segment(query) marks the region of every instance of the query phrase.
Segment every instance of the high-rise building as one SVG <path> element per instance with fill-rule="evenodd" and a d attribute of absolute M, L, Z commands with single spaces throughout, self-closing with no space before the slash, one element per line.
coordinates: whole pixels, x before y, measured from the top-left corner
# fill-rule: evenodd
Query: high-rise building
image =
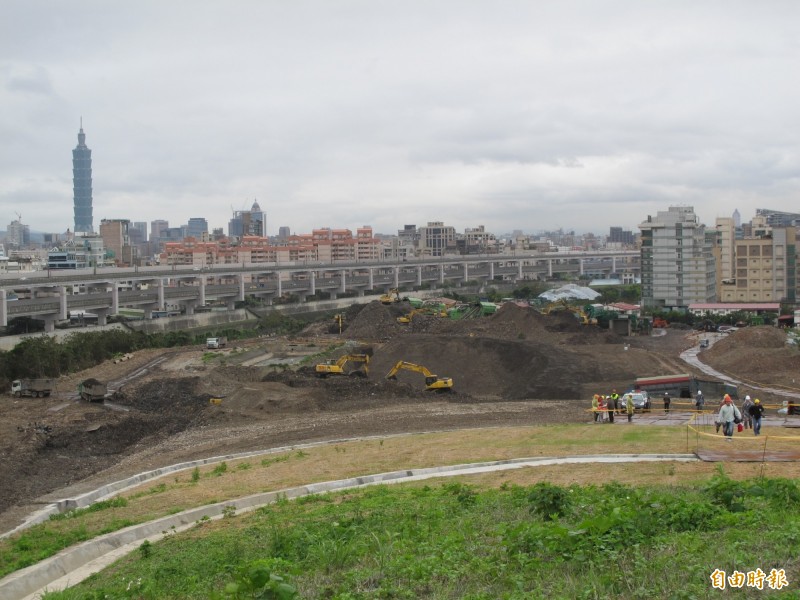
<path fill-rule="evenodd" d="M 628 245 L 634 245 L 634 237 L 632 231 L 623 229 L 622 227 L 610 227 L 608 241 L 615 244 Z"/>
<path fill-rule="evenodd" d="M 130 221 L 126 219 L 103 219 L 100 225 L 99 232 L 104 244 L 106 250 L 118 265 L 129 265 L 133 264 L 133 259 L 132 250 L 129 238 L 129 231 Z"/>
<path fill-rule="evenodd" d="M 162 247 L 162 240 L 165 236 L 165 232 L 169 229 L 169 222 L 165 220 L 155 220 L 150 223 L 151 228 L 150 231 L 150 252 L 153 254 L 160 254 Z"/>
<path fill-rule="evenodd" d="M 705 232 L 705 226 L 699 223 L 692 207 L 684 206 L 674 206 L 665 211 L 660 211 L 655 218 L 649 215 L 647 221 L 639 225 L 641 232 L 641 244 L 642 307 L 660 309 L 684 309 L 694 303 L 707 303 L 716 301 L 716 266 L 712 248 L 717 231 Z"/>
<path fill-rule="evenodd" d="M 240 237 L 248 236 L 267 237 L 267 230 L 266 213 L 262 211 L 257 201 L 254 201 L 250 211 L 234 211 L 233 218 L 229 221 L 228 230 L 229 237 Z"/>
<path fill-rule="evenodd" d="M 736 238 L 736 218 L 718 217 L 715 226 L 717 232 L 716 247 L 717 257 L 718 285 L 722 284 L 727 285 L 735 279 L 735 250 L 734 245 Z"/>
<path fill-rule="evenodd" d="M 74 231 L 85 233 L 93 232 L 92 197 L 92 174 L 91 151 L 85 143 L 85 135 L 81 124 L 78 136 L 78 144 L 73 151 L 73 186 L 74 208 Z"/>
<path fill-rule="evenodd" d="M 204 239 L 204 233 L 207 240 L 208 236 L 208 223 L 206 219 L 201 217 L 189 218 L 187 229 L 187 237 L 192 237 L 199 241 Z"/>
<path fill-rule="evenodd" d="M 148 241 L 147 222 L 134 222 L 129 228 L 129 235 L 131 239 L 131 244 L 142 244 Z"/>
<path fill-rule="evenodd" d="M 7 226 L 6 237 L 6 241 L 10 249 L 22 249 L 27 247 L 30 243 L 30 230 L 28 225 L 22 224 L 20 220 L 14 220 Z"/>

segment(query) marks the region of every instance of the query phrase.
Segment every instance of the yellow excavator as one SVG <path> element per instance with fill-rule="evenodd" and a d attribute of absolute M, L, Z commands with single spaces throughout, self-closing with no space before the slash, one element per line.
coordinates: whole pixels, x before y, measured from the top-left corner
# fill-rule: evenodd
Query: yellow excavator
<path fill-rule="evenodd" d="M 357 354 L 347 354 L 342 356 L 337 359 L 329 359 L 322 363 L 316 364 L 315 371 L 318 377 L 324 378 L 330 375 L 345 375 L 365 377 L 368 375 L 368 370 L 370 358 L 370 353 L 359 353 Z M 349 362 L 353 362 L 364 363 L 363 369 L 359 369 L 347 372 L 344 366 Z"/>
<path fill-rule="evenodd" d="M 408 324 L 412 322 L 413 317 L 419 314 L 438 317 L 448 317 L 448 312 L 444 309 L 437 308 L 433 306 L 422 306 L 424 307 L 414 309 L 408 313 L 396 319 L 399 324 Z"/>
<path fill-rule="evenodd" d="M 394 288 L 389 290 L 386 294 L 381 295 L 379 299 L 382 304 L 388 305 L 396 302 L 400 302 L 401 300 L 398 289 Z"/>
<path fill-rule="evenodd" d="M 425 378 L 426 390 L 442 392 L 451 390 L 453 386 L 453 380 L 449 377 L 439 377 L 431 372 L 424 366 L 404 361 L 399 361 L 389 372 L 386 377 L 387 379 L 394 380 L 397 374 L 400 370 L 408 370 L 421 373 Z"/>

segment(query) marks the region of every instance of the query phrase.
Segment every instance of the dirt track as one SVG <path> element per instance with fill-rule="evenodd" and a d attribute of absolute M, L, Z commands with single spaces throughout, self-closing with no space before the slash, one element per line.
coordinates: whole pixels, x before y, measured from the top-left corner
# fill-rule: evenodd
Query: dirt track
<path fill-rule="evenodd" d="M 58 396 L 45 399 L 4 399 L 0 408 L 0 531 L 13 527 L 39 503 L 88 490 L 103 482 L 186 459 L 313 441 L 367 435 L 491 426 L 589 421 L 588 400 L 592 393 L 627 388 L 635 377 L 688 371 L 677 359 L 679 352 L 696 342 L 696 333 L 671 329 L 666 335 L 624 338 L 578 324 L 570 314 L 544 316 L 510 305 L 491 318 L 458 322 L 430 317 L 415 317 L 410 327 L 395 322 L 400 307 L 372 303 L 360 310 L 351 309 L 344 337 L 371 344 L 375 351 L 368 379 L 342 377 L 322 380 L 284 367 L 304 354 L 314 355 L 343 339 L 317 330 L 295 340 L 266 338 L 221 351 L 210 361 L 204 349 L 137 353 L 131 361 L 118 364 L 108 363 L 60 382 Z M 403 372 L 398 382 L 385 381 L 384 375 L 398 359 L 418 362 L 455 380 L 455 392 L 437 395 L 424 392 L 420 374 Z M 89 404 L 72 398 L 76 383 L 90 376 L 104 381 L 123 382 L 114 399 L 104 404 Z M 798 365 L 796 353 L 781 347 L 771 328 L 756 328 L 772 346 L 770 359 L 785 368 Z M 713 348 L 717 365 L 724 369 L 727 361 L 741 361 L 742 352 L 732 337 Z M 280 366 L 262 366 L 268 356 Z M 209 401 L 221 397 L 220 405 Z"/>

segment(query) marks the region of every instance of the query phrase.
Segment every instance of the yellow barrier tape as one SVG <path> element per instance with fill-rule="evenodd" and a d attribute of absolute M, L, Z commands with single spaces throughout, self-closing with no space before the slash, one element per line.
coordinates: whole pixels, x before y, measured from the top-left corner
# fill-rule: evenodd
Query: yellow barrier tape
<path fill-rule="evenodd" d="M 797 435 L 789 436 L 784 436 L 765 434 L 762 425 L 762 434 L 758 436 L 745 436 L 743 432 L 735 432 L 740 434 L 735 438 L 758 442 L 762 445 L 770 440 L 800 442 L 800 431 Z M 719 433 L 711 433 L 699 430 L 693 423 L 698 416 L 697 411 L 690 419 L 687 424 L 687 428 L 699 435 L 720 439 L 726 437 Z M 712 412 L 704 411 L 698 414 L 705 414 L 712 415 L 716 413 Z M 715 425 L 701 425 L 701 427 L 711 427 Z"/>

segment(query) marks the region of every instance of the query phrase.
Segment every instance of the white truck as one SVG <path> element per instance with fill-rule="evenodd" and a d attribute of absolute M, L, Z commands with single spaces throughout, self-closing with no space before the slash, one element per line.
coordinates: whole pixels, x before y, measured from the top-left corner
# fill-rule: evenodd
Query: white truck
<path fill-rule="evenodd" d="M 48 397 L 54 387 L 54 380 L 47 378 L 39 378 L 37 379 L 22 379 L 12 381 L 11 393 L 16 397 Z"/>
<path fill-rule="evenodd" d="M 224 348 L 227 343 L 226 337 L 208 337 L 206 343 L 207 349 L 217 349 Z"/>

